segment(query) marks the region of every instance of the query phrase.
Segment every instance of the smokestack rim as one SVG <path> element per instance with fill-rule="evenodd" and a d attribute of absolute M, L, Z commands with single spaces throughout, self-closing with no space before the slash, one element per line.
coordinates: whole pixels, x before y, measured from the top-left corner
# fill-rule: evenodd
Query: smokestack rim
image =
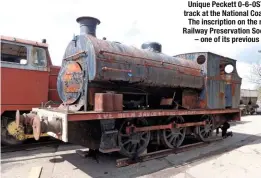
<path fill-rule="evenodd" d="M 97 23 L 98 26 L 100 24 L 100 20 L 97 18 L 89 16 L 80 16 L 82 17 L 78 17 L 76 20 L 76 22 L 81 24 L 82 26 L 81 22 L 82 20 L 89 19 L 95 20 Z"/>

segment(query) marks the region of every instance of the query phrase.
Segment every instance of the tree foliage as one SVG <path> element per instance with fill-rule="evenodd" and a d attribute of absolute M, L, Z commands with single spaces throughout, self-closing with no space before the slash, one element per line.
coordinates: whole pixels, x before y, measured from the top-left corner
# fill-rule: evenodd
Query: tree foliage
<path fill-rule="evenodd" d="M 258 61 L 258 62 L 252 65 L 251 73 L 250 76 L 250 80 L 251 82 L 256 84 L 256 88 L 259 92 L 259 97 L 261 97 L 261 60 Z M 261 56 L 261 52 L 260 50 L 260 54 Z"/>
<path fill-rule="evenodd" d="M 251 82 L 252 82 L 258 85 L 259 86 L 261 86 L 261 63 L 259 62 L 257 63 L 252 65 L 251 73 L 250 77 L 251 76 L 250 78 Z"/>

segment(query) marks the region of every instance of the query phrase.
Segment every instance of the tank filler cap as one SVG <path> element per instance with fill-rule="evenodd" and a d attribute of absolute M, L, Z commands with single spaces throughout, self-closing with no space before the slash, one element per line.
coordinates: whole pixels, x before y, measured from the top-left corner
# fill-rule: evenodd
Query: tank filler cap
<path fill-rule="evenodd" d="M 162 49 L 162 45 L 160 43 L 156 42 L 145 42 L 147 43 L 143 43 L 141 47 L 143 49 L 155 52 L 161 53 Z"/>

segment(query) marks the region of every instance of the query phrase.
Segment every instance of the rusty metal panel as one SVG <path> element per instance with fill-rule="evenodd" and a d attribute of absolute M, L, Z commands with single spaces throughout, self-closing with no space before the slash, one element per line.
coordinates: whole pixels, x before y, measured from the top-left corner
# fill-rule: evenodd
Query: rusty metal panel
<path fill-rule="evenodd" d="M 160 105 L 164 106 L 168 105 L 172 105 L 173 101 L 173 98 L 162 98 L 160 102 Z"/>
<path fill-rule="evenodd" d="M 234 94 L 232 98 L 232 108 L 238 108 L 239 106 L 240 100 L 240 96 L 239 98 L 240 94 L 241 84 L 234 84 L 235 88 L 234 89 Z"/>
<path fill-rule="evenodd" d="M 147 86 L 170 87 L 174 88 L 179 87 L 184 87 L 202 89 L 200 96 L 200 108 L 225 108 L 225 86 L 224 82 L 232 84 L 232 107 L 237 108 L 238 104 L 236 104 L 239 97 L 237 94 L 237 83 L 240 87 L 241 79 L 235 71 L 232 76 L 221 73 L 221 68 L 228 63 L 232 63 L 235 67 L 236 61 L 216 54 L 205 52 L 184 54 L 173 57 L 162 54 L 144 50 L 118 43 L 98 39 L 88 35 L 82 35 L 77 37 L 77 41 L 72 41 L 68 46 L 64 56 L 65 58 L 80 51 L 88 51 L 88 56 L 84 58 L 79 62 L 83 70 L 89 74 L 87 80 L 91 82 L 102 82 L 115 81 L 135 83 L 141 86 Z M 199 56 L 203 56 L 207 59 L 200 65 L 198 59 L 204 59 Z M 66 66 L 66 61 L 62 63 Z"/>
<path fill-rule="evenodd" d="M 62 69 L 59 74 L 57 86 L 58 86 L 58 89 L 59 95 L 61 99 L 64 103 L 71 104 L 78 100 L 81 95 L 82 88 L 84 84 L 84 78 L 83 80 L 84 72 L 82 69 L 80 64 L 74 61 L 69 61 L 66 66 L 62 67 Z"/>
<path fill-rule="evenodd" d="M 114 95 L 111 93 L 95 93 L 94 112 L 95 111 L 101 111 L 105 112 L 109 111 L 113 111 L 113 102 L 114 104 L 113 99 Z"/>
<path fill-rule="evenodd" d="M 200 67 L 202 71 L 202 73 L 204 76 L 207 72 L 207 63 L 208 63 L 207 59 L 208 57 L 208 53 L 206 52 L 195 52 L 193 53 L 188 53 L 176 55 L 173 57 L 179 57 L 177 58 L 185 59 L 187 61 L 192 61 L 196 63 L 197 63 L 197 61 L 198 57 L 203 56 L 204 56 L 206 60 L 205 63 L 201 64 Z"/>
<path fill-rule="evenodd" d="M 205 109 L 177 110 L 171 109 L 173 110 L 139 110 L 112 112 L 80 112 L 68 113 L 68 121 L 75 121 L 88 120 L 109 119 L 133 118 L 140 117 L 153 117 L 156 119 L 160 116 L 165 116 L 186 115 L 192 115 L 213 114 L 221 114 L 236 113 L 240 113 L 240 109 Z"/>
<path fill-rule="evenodd" d="M 225 84 L 225 102 L 226 102 L 225 106 L 228 107 L 232 107 L 232 91 L 231 84 Z"/>
<path fill-rule="evenodd" d="M 208 80 L 206 90 L 207 90 L 206 95 L 207 95 L 208 105 L 207 103 L 208 108 L 216 109 L 223 109 L 227 107 L 238 108 L 239 104 L 239 98 L 240 98 L 239 94 L 240 92 L 238 91 L 241 85 L 241 80 L 242 80 L 238 75 L 236 71 L 236 61 L 232 59 L 221 56 L 216 54 L 210 53 L 208 53 L 207 64 L 207 76 Z M 234 66 L 234 70 L 231 74 L 225 73 L 224 69 L 227 64 L 231 64 Z"/>
<path fill-rule="evenodd" d="M 92 92 L 95 98 L 94 105 L 94 111 L 101 111 L 105 112 L 112 111 L 122 111 L 123 109 L 123 95 L 121 94 L 117 94 L 109 92 L 108 93 L 93 93 L 95 92 L 100 91 L 97 88 L 92 90 L 94 91 Z"/>
<path fill-rule="evenodd" d="M 192 90 L 184 90 L 182 93 L 182 106 L 188 109 L 193 109 L 198 108 L 199 103 L 198 102 L 198 93 Z"/>
<path fill-rule="evenodd" d="M 219 109 L 225 108 L 225 84 L 231 84 L 231 92 L 232 108 L 237 108 L 239 101 L 239 94 L 238 90 L 241 84 L 241 79 L 236 72 L 236 61 L 232 59 L 228 58 L 212 53 L 197 52 L 195 53 L 189 53 L 177 55 L 176 56 L 192 61 L 196 61 L 203 54 L 206 58 L 206 62 L 201 65 L 206 82 L 205 87 L 201 92 L 200 97 L 200 107 L 203 108 L 221 108 Z M 231 64 L 234 66 L 235 70 L 232 74 L 228 74 L 224 73 L 224 68 L 226 64 Z"/>
<path fill-rule="evenodd" d="M 210 79 L 209 78 L 207 88 L 208 90 L 208 108 L 219 108 L 217 109 L 225 108 L 225 86 L 222 80 L 215 80 L 216 75 L 218 77 L 220 76 L 219 67 L 220 61 L 218 56 L 215 56 L 211 54 L 208 55 L 207 75 Z"/>
<path fill-rule="evenodd" d="M 215 109 L 220 109 L 225 108 L 225 83 L 223 81 L 209 80 L 208 83 L 207 88 L 208 86 L 208 97 L 207 95 L 208 101 L 208 108 Z"/>
<path fill-rule="evenodd" d="M 130 46 L 105 40 L 100 40 L 96 38 L 89 36 L 86 39 L 86 44 L 88 40 L 93 44 L 94 50 L 96 54 L 96 58 L 91 59 L 96 61 L 96 70 L 94 74 L 90 74 L 95 77 L 90 79 L 97 81 L 103 80 L 107 81 L 108 80 L 138 82 L 142 85 L 153 86 L 185 87 L 196 88 L 203 88 L 203 79 L 201 71 L 201 67 L 196 62 L 192 61 L 185 60 L 177 57 L 172 57 L 161 53 L 157 53 L 140 49 Z M 173 80 L 173 78 L 178 75 L 180 79 Z M 197 82 L 195 82 L 195 78 L 197 78 Z"/>
<path fill-rule="evenodd" d="M 85 75 L 85 81 L 89 81 L 89 83 L 114 81 L 134 83 L 135 81 L 135 85 L 144 86 L 171 87 L 171 88 L 184 87 L 202 89 L 204 85 L 204 77 L 202 71 L 202 65 L 197 64 L 195 61 L 186 60 L 178 57 L 174 57 L 159 53 L 144 50 L 118 43 L 98 39 L 88 35 L 81 35 L 76 38 L 77 39 L 70 42 L 65 52 L 62 68 L 66 68 L 72 60 L 67 58 L 76 54 L 77 54 L 81 51 L 87 51 L 87 56 L 77 59 L 77 61 Z M 64 75 L 59 75 L 58 80 L 58 88 L 59 94 L 63 101 L 69 100 L 72 105 L 76 98 L 77 100 L 80 93 L 75 94 L 68 94 L 75 99 L 71 100 L 64 93 L 64 81 L 60 78 Z M 86 92 L 90 92 L 88 90 L 89 86 L 87 82 L 83 82 L 82 89 Z M 81 101 L 87 98 L 86 93 L 84 93 L 80 99 Z"/>
<path fill-rule="evenodd" d="M 221 56 L 217 55 L 212 55 L 214 54 L 210 53 L 208 55 L 207 74 L 207 76 L 210 77 L 216 76 L 220 76 L 220 60 Z"/>
<path fill-rule="evenodd" d="M 220 81 L 220 83 L 218 80 L 219 86 L 219 101 L 218 105 L 222 107 L 220 108 L 224 108 L 225 106 L 225 82 L 224 81 Z"/>
<path fill-rule="evenodd" d="M 207 90 L 208 90 L 207 96 L 208 100 L 208 108 L 217 108 L 219 109 L 224 108 L 223 103 L 223 99 L 224 95 L 221 82 L 222 81 L 214 80 L 211 78 L 212 79 L 208 80 Z M 219 69 L 219 58 L 210 54 L 208 55 L 207 72 L 207 76 L 210 77 L 217 76 L 221 75 L 217 72 L 217 69 Z"/>
<path fill-rule="evenodd" d="M 122 111 L 123 109 L 123 95 L 121 94 L 113 94 L 113 110 L 116 111 Z"/>
<path fill-rule="evenodd" d="M 101 93 L 104 91 L 100 88 L 94 87 L 89 87 L 88 90 L 88 101 L 91 106 L 94 106 L 95 98 L 95 93 Z"/>
<path fill-rule="evenodd" d="M 65 52 L 61 70 L 58 79 L 58 89 L 61 99 L 65 102 L 73 104 L 74 101 L 79 100 L 84 103 L 84 110 L 87 110 L 86 97 L 89 87 L 89 83 L 95 84 L 111 85 L 116 82 L 134 83 L 138 87 L 148 87 L 152 86 L 157 87 L 171 87 L 169 88 L 184 87 L 202 89 L 204 85 L 204 77 L 202 71 L 202 65 L 197 64 L 195 61 L 186 60 L 181 58 L 169 56 L 161 53 L 157 53 L 140 49 L 122 44 L 98 39 L 89 35 L 81 35 L 70 42 Z M 66 69 L 71 62 L 77 62 L 82 70 L 82 74 L 84 75 L 84 80 L 80 79 L 82 84 L 80 89 L 73 93 L 71 89 L 67 95 L 64 91 L 67 82 L 71 80 L 64 81 L 63 77 L 66 73 Z M 86 51 L 86 56 L 80 57 L 82 58 L 73 59 L 69 56 L 73 56 L 82 51 Z M 69 97 L 73 98 L 72 101 Z"/>

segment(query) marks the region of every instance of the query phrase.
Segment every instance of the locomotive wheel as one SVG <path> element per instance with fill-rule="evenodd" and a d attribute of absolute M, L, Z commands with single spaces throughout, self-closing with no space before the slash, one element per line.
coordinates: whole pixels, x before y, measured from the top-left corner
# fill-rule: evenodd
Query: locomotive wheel
<path fill-rule="evenodd" d="M 143 153 L 146 149 L 149 143 L 150 139 L 150 131 L 140 132 L 133 133 L 127 134 L 126 131 L 126 127 L 132 125 L 132 124 L 137 127 L 142 126 L 148 126 L 148 123 L 146 119 L 144 118 L 136 118 L 138 119 L 129 120 L 125 120 L 121 125 L 118 136 L 118 143 L 120 147 L 120 153 L 125 156 L 129 157 L 138 156 Z"/>
<path fill-rule="evenodd" d="M 164 145 L 168 148 L 178 148 L 183 142 L 185 138 L 186 132 L 186 128 L 184 127 L 182 128 L 177 128 L 165 129 L 161 132 L 162 134 L 162 141 Z M 167 119 L 167 123 L 165 124 L 174 123 L 172 122 L 179 123 L 183 123 L 184 121 L 183 117 L 181 116 L 172 116 Z"/>
<path fill-rule="evenodd" d="M 196 127 L 196 131 L 199 137 L 203 142 L 206 141 L 212 136 L 214 128 L 214 120 L 213 116 L 209 115 L 205 115 L 201 117 L 202 121 L 206 121 L 206 125 L 202 126 L 198 126 Z"/>

